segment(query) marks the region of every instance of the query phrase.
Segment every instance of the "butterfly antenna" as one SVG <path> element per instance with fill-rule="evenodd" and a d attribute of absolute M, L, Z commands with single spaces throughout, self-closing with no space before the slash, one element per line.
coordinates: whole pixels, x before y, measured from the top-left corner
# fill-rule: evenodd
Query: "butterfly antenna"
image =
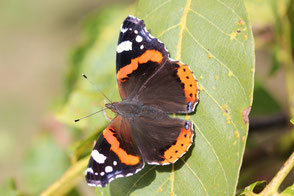
<path fill-rule="evenodd" d="M 105 110 L 106 109 L 108 108 L 104 108 L 102 109 L 97 111 L 93 113 L 78 119 L 74 120 L 74 122 L 77 122 L 83 119 L 87 118 L 96 114 L 100 112 Z"/>
<path fill-rule="evenodd" d="M 90 79 L 89 81 L 88 77 L 84 74 L 81 75 L 97 89 L 95 90 L 98 90 L 111 104 L 112 102 L 96 85 L 95 86 L 95 82 L 94 84 Z"/>

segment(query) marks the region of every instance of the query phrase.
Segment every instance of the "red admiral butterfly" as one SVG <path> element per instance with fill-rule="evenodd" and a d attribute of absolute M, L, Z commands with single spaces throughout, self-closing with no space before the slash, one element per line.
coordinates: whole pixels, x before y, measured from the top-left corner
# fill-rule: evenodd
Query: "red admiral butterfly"
<path fill-rule="evenodd" d="M 140 171 L 144 166 L 145 162 L 154 165 L 167 165 L 175 162 L 187 152 L 193 141 L 194 132 L 192 122 L 176 118 L 172 118 L 167 114 L 176 113 L 189 113 L 193 112 L 198 101 L 198 97 L 199 89 L 195 78 L 189 66 L 177 61 L 170 59 L 164 44 L 160 41 L 152 36 L 145 28 L 144 21 L 129 15 L 121 26 L 116 54 L 116 71 L 119 90 L 122 101 L 106 104 L 106 107 L 118 114 L 103 132 L 96 143 L 91 155 L 86 173 L 86 179 L 89 186 L 106 186 L 110 181 L 119 177 L 130 176 Z"/>

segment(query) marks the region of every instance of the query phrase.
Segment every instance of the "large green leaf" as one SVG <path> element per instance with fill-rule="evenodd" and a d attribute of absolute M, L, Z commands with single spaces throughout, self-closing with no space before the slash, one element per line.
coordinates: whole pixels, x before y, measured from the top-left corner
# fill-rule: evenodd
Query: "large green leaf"
<path fill-rule="evenodd" d="M 155 0 L 140 0 L 136 16 L 144 19 L 147 27 L 153 34 L 164 42 L 169 50 L 171 57 L 190 65 L 199 81 L 200 91 L 200 101 L 195 114 L 190 116 L 191 120 L 195 123 L 196 136 L 195 143 L 189 154 L 177 162 L 174 166 L 158 167 L 150 166 L 137 175 L 126 179 L 117 180 L 110 185 L 110 192 L 116 195 L 134 193 L 138 194 L 154 193 L 182 195 L 192 193 L 199 195 L 234 195 L 240 167 L 244 150 L 248 127 L 247 120 L 247 115 L 252 102 L 253 79 L 254 69 L 254 45 L 250 25 L 248 21 L 243 1 L 197 0 L 178 1 L 166 0 L 161 1 Z"/>
<path fill-rule="evenodd" d="M 140 0 L 138 6 L 136 16 L 145 20 L 145 24 L 155 37 L 159 37 L 166 45 L 172 58 L 179 60 L 191 66 L 199 82 L 200 91 L 200 101 L 195 114 L 187 116 L 178 116 L 184 118 L 188 118 L 194 122 L 196 134 L 194 144 L 187 154 L 173 165 L 167 166 L 146 166 L 144 170 L 131 177 L 117 179 L 105 188 L 97 188 L 97 194 L 127 195 L 131 193 L 135 195 L 145 194 L 184 195 L 234 195 L 245 146 L 248 128 L 248 115 L 252 103 L 254 66 L 254 44 L 251 29 L 242 0 Z M 115 77 L 115 51 L 120 24 L 128 13 L 120 10 L 111 20 L 107 18 L 109 25 L 105 25 L 104 31 L 98 36 L 96 42 L 88 49 L 81 64 L 81 70 L 99 86 L 103 92 L 109 96 L 112 100 L 119 101 L 119 97 Z M 103 107 L 103 96 L 95 94 L 95 89 L 81 79 L 77 81 L 77 86 L 71 94 L 62 116 L 68 123 L 73 114 L 86 114 Z M 102 113 L 95 118 L 89 118 L 77 125 L 84 130 L 93 131 L 98 128 L 100 132 L 107 123 Z"/>

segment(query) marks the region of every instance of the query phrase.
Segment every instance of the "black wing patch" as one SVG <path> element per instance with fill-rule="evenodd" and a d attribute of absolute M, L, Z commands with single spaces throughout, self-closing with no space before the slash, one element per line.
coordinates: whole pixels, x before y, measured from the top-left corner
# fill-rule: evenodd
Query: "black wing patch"
<path fill-rule="evenodd" d="M 137 91 L 139 87 L 143 85 L 146 80 L 153 74 L 154 74 L 157 69 L 164 64 L 168 57 L 167 49 L 166 51 L 164 44 L 154 37 L 146 30 L 145 26 L 144 21 L 139 19 L 132 16 L 128 16 L 123 23 L 121 27 L 117 49 L 116 56 L 116 64 L 117 78 L 119 86 L 120 93 L 123 100 L 132 97 Z"/>
<path fill-rule="evenodd" d="M 133 175 L 139 171 L 144 167 L 144 163 L 136 147 L 128 134 L 130 134 L 130 125 L 119 115 L 113 119 L 109 125 L 103 132 L 96 143 L 91 155 L 88 166 L 86 170 L 86 180 L 89 186 L 97 186 L 104 187 L 113 180 L 117 178 L 122 177 Z M 118 131 L 123 134 L 125 135 L 120 135 Z M 120 138 L 123 137 L 123 140 Z"/>
<path fill-rule="evenodd" d="M 134 59 L 140 56 L 148 50 L 156 50 L 160 52 L 165 59 L 168 55 L 167 51 L 165 48 L 164 44 L 150 34 L 145 27 L 144 21 L 137 18 L 133 16 L 128 16 L 124 21 L 121 27 L 116 54 L 116 70 L 117 72 L 123 67 L 130 64 L 132 59 Z"/>

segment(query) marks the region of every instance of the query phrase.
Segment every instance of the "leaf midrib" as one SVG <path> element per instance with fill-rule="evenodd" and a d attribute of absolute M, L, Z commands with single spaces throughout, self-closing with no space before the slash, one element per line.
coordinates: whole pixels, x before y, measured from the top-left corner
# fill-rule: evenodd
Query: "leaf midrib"
<path fill-rule="evenodd" d="M 181 60 L 181 54 L 182 44 L 184 29 L 186 28 L 187 16 L 190 10 L 191 4 L 191 0 L 187 0 L 186 3 L 182 18 L 181 17 L 180 24 L 180 29 L 178 42 L 177 49 L 176 60 Z"/>
<path fill-rule="evenodd" d="M 192 10 L 191 7 L 191 0 L 187 0 L 186 3 L 183 14 L 179 23 L 168 28 L 160 33 L 158 37 L 160 37 L 164 34 L 170 30 L 180 26 L 177 47 L 176 60 L 181 60 L 182 46 L 183 38 L 185 31 L 185 29 L 188 34 L 194 38 L 193 35 L 186 26 L 187 22 L 187 17 L 190 11 L 195 13 L 197 15 L 196 11 Z M 242 93 L 246 94 L 244 87 L 241 83 L 238 77 L 233 73 L 229 67 L 214 55 L 213 54 L 213 58 L 224 68 L 228 71 L 231 72 L 232 76 L 236 81 L 242 90 Z M 215 0 L 221 4 L 228 9 L 232 11 L 232 13 L 242 20 L 243 20 L 235 11 L 234 9 L 228 6 L 223 2 L 219 0 Z M 222 111 L 224 110 L 223 109 L 213 95 L 211 95 L 206 89 L 204 90 L 220 109 Z M 209 23 L 219 30 L 221 32 L 226 35 L 228 35 L 227 33 L 218 28 L 215 24 L 211 22 L 206 20 Z M 228 183 L 225 170 L 224 169 L 220 163 L 221 167 L 225 177 L 227 189 L 229 184 Z M 171 180 L 171 192 L 170 193 L 172 196 L 173 192 L 172 186 L 173 187 L 174 185 L 174 180 Z M 161 7 L 172 1 L 168 0 L 163 3 L 159 6 Z M 243 42 L 237 39 L 233 39 L 243 46 Z M 193 39 L 196 43 L 202 47 L 206 52 L 205 47 Z M 172 168 L 170 176 L 171 179 L 174 174 L 173 168 Z M 236 124 L 233 121 L 233 119 L 230 120 L 233 122 L 233 125 L 236 130 L 237 128 Z M 145 16 L 149 18 L 150 14 L 149 12 L 149 14 Z M 203 15 L 199 16 L 205 19 L 206 19 Z M 214 154 L 215 154 L 217 158 L 218 156 L 214 150 Z M 147 171 L 148 174 L 154 167 L 152 169 Z M 157 9 L 152 11 L 152 13 L 156 11 Z M 140 177 L 137 182 L 141 180 L 141 178 Z M 247 99 L 245 99 L 246 101 L 247 103 Z M 238 139 L 238 143 L 240 142 Z M 186 162 L 183 163 L 186 164 Z M 130 190 L 131 191 L 132 187 Z M 207 191 L 205 188 L 204 189 Z"/>

